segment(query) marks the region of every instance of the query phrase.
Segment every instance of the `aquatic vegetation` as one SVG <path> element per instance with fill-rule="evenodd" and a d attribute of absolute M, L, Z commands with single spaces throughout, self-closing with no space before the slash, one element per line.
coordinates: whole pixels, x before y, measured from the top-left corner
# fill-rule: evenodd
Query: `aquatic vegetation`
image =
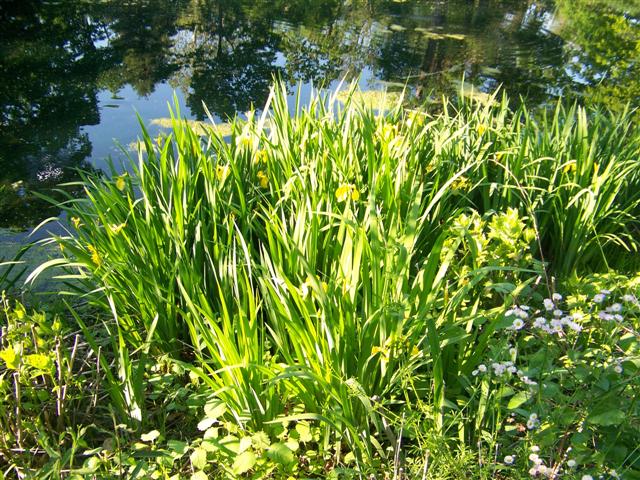
<path fill-rule="evenodd" d="M 609 116 L 561 106 L 536 118 L 523 109 L 510 111 L 506 97 L 489 103 L 462 99 L 436 113 L 405 109 L 399 102 L 387 110 L 375 110 L 359 101 L 356 91 L 342 98 L 318 92 L 306 107 L 290 113 L 285 86 L 276 83 L 262 114 L 234 120 L 229 138 L 209 126 L 197 132 L 175 112 L 168 135 L 154 142 L 142 126 L 145 149 L 139 149 L 126 174 L 83 176 L 86 197 L 69 196 L 62 206 L 71 221 L 69 235 L 52 237 L 61 254 L 32 273 L 30 281 L 49 268 L 62 268 L 71 293 L 90 302 L 98 322 L 83 312 L 70 311 L 101 370 L 101 393 L 110 400 L 117 427 L 86 437 L 112 446 L 86 455 L 80 470 L 99 477 L 124 468 L 129 475 L 270 478 L 384 474 L 407 478 L 564 476 L 568 478 L 640 471 L 639 426 L 640 315 L 636 266 L 640 135 L 627 116 Z M 6 344 L 5 372 L 14 369 L 12 345 Z M 132 460 L 123 467 L 116 459 L 123 454 Z"/>

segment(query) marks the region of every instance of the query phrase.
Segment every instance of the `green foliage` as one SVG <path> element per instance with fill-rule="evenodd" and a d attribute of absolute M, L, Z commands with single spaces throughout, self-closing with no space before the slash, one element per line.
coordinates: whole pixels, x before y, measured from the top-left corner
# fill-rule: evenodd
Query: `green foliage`
<path fill-rule="evenodd" d="M 82 413 L 91 400 L 92 377 L 86 375 L 89 359 L 80 358 L 84 349 L 78 335 L 71 335 L 62 318 L 56 316 L 52 318 L 42 313 L 28 312 L 22 304 L 10 302 L 3 294 L 0 305 L 2 336 L 0 340 L 0 461 L 11 467 L 6 472 L 18 477 L 36 468 L 57 476 L 66 465 L 73 465 L 73 457 L 81 444 L 78 439 L 86 429 L 77 425 L 87 422 Z"/>
<path fill-rule="evenodd" d="M 101 326 L 71 311 L 102 371 L 101 393 L 109 398 L 115 428 L 100 427 L 110 443 L 82 464 L 91 474 L 168 477 L 187 474 L 192 478 L 351 476 L 405 470 L 407 477 L 448 478 L 467 470 L 484 479 L 536 467 L 541 474 L 542 463 L 529 466 L 526 451 L 535 441 L 546 468 L 562 469 L 571 431 L 581 433 L 572 447 L 583 471 L 637 470 L 635 451 L 629 450 L 624 458 L 588 447 L 604 442 L 612 448 L 637 440 L 636 375 L 617 381 L 608 377 L 612 354 L 631 373 L 635 364 L 638 324 L 634 311 L 623 318 L 603 327 L 600 314 L 578 286 L 568 286 L 567 305 L 560 306 L 551 274 L 563 281 L 614 265 L 625 269 L 637 247 L 639 134 L 627 116 L 588 115 L 583 109 L 558 107 L 546 117 L 534 118 L 526 110 L 510 111 L 506 101 L 462 102 L 433 115 L 396 106 L 380 112 L 347 96 L 314 95 L 307 108 L 289 112 L 285 87 L 277 83 L 262 114 L 232 121 L 228 138 L 215 127 L 198 124 L 198 131 L 175 115 L 171 134 L 154 140 L 143 130 L 143 144 L 126 173 L 113 172 L 110 178 L 87 174 L 80 185 L 88 196 L 71 196 L 62 204 L 74 231 L 51 239 L 62 253 L 32 273 L 32 280 L 49 267 L 62 267 L 70 288 L 112 319 Z M 567 360 L 590 374 L 566 375 Z M 495 452 L 518 461 L 495 462 Z M 618 426 L 623 417 L 631 422 L 628 429 Z"/>

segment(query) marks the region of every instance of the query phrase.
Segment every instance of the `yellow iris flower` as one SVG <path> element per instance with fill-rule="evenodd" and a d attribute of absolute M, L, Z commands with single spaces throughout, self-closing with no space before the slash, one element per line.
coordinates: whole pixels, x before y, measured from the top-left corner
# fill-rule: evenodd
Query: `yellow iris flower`
<path fill-rule="evenodd" d="M 341 184 L 336 191 L 336 198 L 339 202 L 343 202 L 350 198 L 354 201 L 358 201 L 360 197 L 360 193 L 354 185 L 350 184 Z"/>

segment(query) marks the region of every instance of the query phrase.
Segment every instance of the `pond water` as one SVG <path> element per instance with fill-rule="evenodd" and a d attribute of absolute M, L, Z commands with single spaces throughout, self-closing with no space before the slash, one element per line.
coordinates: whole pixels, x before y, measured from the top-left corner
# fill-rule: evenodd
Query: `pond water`
<path fill-rule="evenodd" d="M 286 80 L 293 96 L 298 87 L 308 91 L 311 85 L 334 87 L 340 79 L 357 79 L 364 90 L 399 89 L 406 83 L 412 96 L 421 100 L 459 92 L 462 75 L 481 92 L 490 93 L 501 85 L 513 99 L 525 98 L 531 107 L 547 105 L 559 97 L 570 97 L 616 110 L 640 99 L 640 5 L 637 0 L 442 0 L 438 1 L 318 0 L 147 0 L 57 1 L 3 0 L 0 7 L 0 258 L 25 239 L 25 232 L 58 211 L 35 195 L 35 191 L 48 193 L 55 184 L 76 180 L 75 168 L 104 169 L 108 155 L 116 159 L 124 155 L 115 142 L 129 150 L 139 134 L 136 111 L 155 135 L 168 115 L 167 104 L 175 93 L 184 116 L 202 121 L 205 117 L 204 103 L 220 121 L 265 102 L 274 74 Z"/>

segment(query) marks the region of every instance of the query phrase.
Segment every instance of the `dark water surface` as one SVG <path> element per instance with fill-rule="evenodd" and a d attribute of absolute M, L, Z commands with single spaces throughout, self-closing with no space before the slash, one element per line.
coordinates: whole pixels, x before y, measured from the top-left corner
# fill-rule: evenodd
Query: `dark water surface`
<path fill-rule="evenodd" d="M 516 100 L 521 96 L 532 106 L 543 106 L 563 95 L 617 110 L 640 100 L 640 9 L 637 0 L 521 0 L 361 1 L 353 0 L 279 1 L 205 0 L 56 1 L 0 0 L 0 259 L 38 222 L 59 212 L 33 194 L 76 178 L 75 167 L 104 169 L 106 156 L 123 157 L 114 140 L 127 150 L 140 133 L 135 114 L 139 113 L 153 134 L 158 133 L 174 91 L 186 117 L 204 120 L 203 102 L 221 120 L 265 102 L 273 75 L 286 79 L 293 94 L 299 83 L 306 91 L 313 85 L 335 86 L 341 78 L 358 78 L 363 89 L 401 88 L 407 81 L 411 94 L 418 98 L 459 92 L 462 75 L 482 92 L 491 93 L 500 85 Z"/>

